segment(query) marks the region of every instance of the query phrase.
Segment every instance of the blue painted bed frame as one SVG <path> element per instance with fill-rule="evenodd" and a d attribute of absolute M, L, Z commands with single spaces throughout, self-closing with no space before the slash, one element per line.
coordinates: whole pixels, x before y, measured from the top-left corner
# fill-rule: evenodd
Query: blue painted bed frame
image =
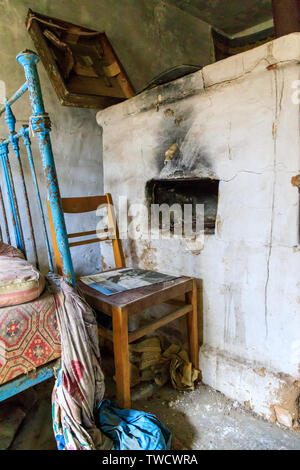
<path fill-rule="evenodd" d="M 0 117 L 3 113 L 9 129 L 9 135 L 7 139 L 0 139 L 0 157 L 9 204 L 16 246 L 26 255 L 26 249 L 15 187 L 9 159 L 9 150 L 11 146 L 18 163 L 19 174 L 22 182 L 22 188 L 30 231 L 33 250 L 36 265 L 39 265 L 34 232 L 26 186 L 19 149 L 19 139 L 22 138 L 27 154 L 43 227 L 50 271 L 53 271 L 53 265 L 45 218 L 37 180 L 31 146 L 29 126 L 22 126 L 17 133 L 15 128 L 16 122 L 11 106 L 28 91 L 32 110 L 32 114 L 29 120 L 29 125 L 38 140 L 43 166 L 43 171 L 47 186 L 48 196 L 51 208 L 58 247 L 62 262 L 64 280 L 75 287 L 76 283 L 68 241 L 54 159 L 52 150 L 50 134 L 51 130 L 51 122 L 49 116 L 45 111 L 37 68 L 39 58 L 36 53 L 27 50 L 17 55 L 16 59 L 24 69 L 26 81 L 9 100 L 6 99 L 4 104 L 0 110 Z M 38 368 L 27 375 L 23 375 L 0 386 L 0 402 L 53 376 L 53 371 L 57 365 L 57 360 Z M 2 196 L 2 190 L 0 185 L 0 199 L 7 240 L 9 244 L 11 239 L 9 232 L 7 218 Z M 2 229 L 0 225 L 0 239 L 2 239 Z"/>

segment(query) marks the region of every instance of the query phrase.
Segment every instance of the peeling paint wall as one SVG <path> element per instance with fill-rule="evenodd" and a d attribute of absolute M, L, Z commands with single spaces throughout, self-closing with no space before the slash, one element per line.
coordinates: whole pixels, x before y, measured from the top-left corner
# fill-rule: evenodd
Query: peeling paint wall
<path fill-rule="evenodd" d="M 198 19 L 162 1 L 154 0 L 150 2 L 134 0 L 123 0 L 119 2 L 112 0 L 30 0 L 0 0 L 0 62 L 1 66 L 0 79 L 0 99 L 3 98 L 4 88 L 8 97 L 25 81 L 23 71 L 15 59 L 16 55 L 25 48 L 34 49 L 31 39 L 25 28 L 25 20 L 28 8 L 100 31 L 105 31 L 127 72 L 130 79 L 137 90 L 143 87 L 155 76 L 170 67 L 184 63 L 204 65 L 213 61 L 213 49 L 210 32 L 210 26 Z M 52 121 L 52 141 L 62 196 L 68 197 L 101 194 L 103 189 L 101 142 L 101 132 L 95 121 L 95 110 L 61 107 L 41 63 L 39 69 L 46 110 L 49 114 Z M 88 273 L 99 270 L 101 265 L 100 261 L 99 248 L 93 245 L 73 249 L 73 258 L 77 273 Z M 17 128 L 27 122 L 30 110 L 26 95 L 14 108 L 17 119 Z M 97 221 L 96 217 L 81 218 L 70 216 L 66 223 L 74 231 L 80 231 L 87 224 L 94 228 Z M 46 266 L 46 255 L 42 238 L 42 230 L 39 224 L 36 207 L 33 202 L 34 211 L 33 215 L 38 239 L 39 252 L 42 256 L 42 264 Z M 35 146 L 35 159 L 38 176 L 42 186 L 42 170 L 37 147 Z M 6 136 L 7 130 L 1 118 L 0 127 L 0 136 Z M 29 167 L 24 159 L 25 175 L 29 176 Z M 30 237 L 25 227 L 25 238 Z M 32 188 L 29 184 L 30 195 L 33 197 Z M 42 190 L 43 201 L 47 197 Z M 24 208 L 21 202 L 21 209 L 24 214 Z"/>
<path fill-rule="evenodd" d="M 145 185 L 148 180 L 177 175 L 214 177 L 220 180 L 216 234 L 206 235 L 204 247 L 198 255 L 192 252 L 185 240 L 135 240 L 125 244 L 127 263 L 180 275 L 189 275 L 203 280 L 204 302 L 204 343 L 200 355 L 204 381 L 269 419 L 276 419 L 274 406 L 285 408 L 293 421 L 297 420 L 300 371 L 300 298 L 299 203 L 298 188 L 291 184 L 291 178 L 300 172 L 299 106 L 292 103 L 293 83 L 300 78 L 300 34 L 296 33 L 282 38 L 247 52 L 205 67 L 202 71 L 147 92 L 129 101 L 98 113 L 97 120 L 103 131 L 104 178 L 105 190 L 112 193 L 117 203 L 119 195 L 127 195 L 130 204 L 145 200 Z M 175 162 L 171 160 L 164 164 L 166 150 L 174 143 L 178 143 L 179 155 Z"/>

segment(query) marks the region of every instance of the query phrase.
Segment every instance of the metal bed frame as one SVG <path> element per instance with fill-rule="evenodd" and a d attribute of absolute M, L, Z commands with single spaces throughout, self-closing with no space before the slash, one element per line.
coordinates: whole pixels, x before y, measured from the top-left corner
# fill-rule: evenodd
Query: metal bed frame
<path fill-rule="evenodd" d="M 14 94 L 10 99 L 5 99 L 4 105 L 0 109 L 0 116 L 4 114 L 5 121 L 9 130 L 8 138 L 0 140 L 0 156 L 12 223 L 15 245 L 26 255 L 26 246 L 22 227 L 22 223 L 9 156 L 10 147 L 17 161 L 17 167 L 21 183 L 21 187 L 26 209 L 26 216 L 28 223 L 35 264 L 39 268 L 39 262 L 33 223 L 20 152 L 19 140 L 23 141 L 26 151 L 43 229 L 50 272 L 54 270 L 45 217 L 37 179 L 31 145 L 30 128 L 37 138 L 43 165 L 43 171 L 47 186 L 48 197 L 51 209 L 58 248 L 62 262 L 63 277 L 67 282 L 75 287 L 76 284 L 61 201 L 59 188 L 50 137 L 51 123 L 48 113 L 45 112 L 37 66 L 39 59 L 38 55 L 31 51 L 27 50 L 17 55 L 16 61 L 23 67 L 26 81 Z M 26 375 L 22 375 L 11 381 L 0 385 L 0 402 L 51 377 L 57 361 L 44 365 Z M 16 132 L 16 119 L 11 108 L 14 103 L 24 95 L 28 90 L 32 113 L 27 126 L 23 125 Z M 7 243 L 12 243 L 7 214 L 3 196 L 3 191 L 0 183 L 0 208 L 3 216 L 0 225 L 0 240 L 3 240 L 4 232 Z"/>

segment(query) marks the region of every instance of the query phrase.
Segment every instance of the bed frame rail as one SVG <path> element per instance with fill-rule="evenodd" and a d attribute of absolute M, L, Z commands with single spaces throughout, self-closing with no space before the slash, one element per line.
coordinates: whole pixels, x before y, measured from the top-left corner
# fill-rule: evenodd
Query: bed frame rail
<path fill-rule="evenodd" d="M 39 57 L 33 52 L 27 50 L 17 55 L 17 60 L 24 70 L 26 81 L 14 94 L 10 99 L 5 99 L 4 105 L 0 109 L 0 116 L 3 115 L 9 131 L 8 138 L 0 140 L 0 158 L 7 195 L 15 242 L 16 246 L 26 255 L 27 247 L 24 239 L 23 224 L 27 221 L 35 264 L 39 268 L 39 260 L 35 232 L 22 162 L 19 143 L 21 138 L 25 147 L 29 164 L 43 230 L 48 259 L 49 269 L 52 273 L 54 269 L 45 216 L 35 169 L 30 136 L 30 129 L 37 138 L 43 165 L 43 171 L 47 186 L 48 196 L 53 216 L 53 221 L 59 250 L 62 261 L 64 279 L 75 287 L 75 278 L 61 203 L 59 188 L 50 137 L 51 123 L 49 116 L 45 111 L 37 68 Z M 32 114 L 29 119 L 29 126 L 22 125 L 19 130 L 16 130 L 16 119 L 12 109 L 13 104 L 23 96 L 28 91 L 32 110 Z M 3 196 L 3 191 L 0 184 L 0 210 L 3 216 L 0 225 L 0 239 L 11 243 L 12 235 L 9 231 L 9 226 L 7 212 Z M 10 160 L 10 154 L 16 158 L 18 175 L 21 182 L 22 197 L 26 208 L 26 216 L 25 221 L 20 210 Z"/>
<path fill-rule="evenodd" d="M 20 138 L 23 143 L 26 151 L 43 229 L 50 271 L 54 270 L 45 217 L 35 167 L 31 144 L 30 128 L 38 140 L 40 153 L 42 160 L 44 177 L 46 181 L 48 196 L 53 216 L 53 223 L 56 235 L 57 243 L 62 263 L 63 276 L 66 281 L 75 287 L 75 279 L 64 218 L 50 136 L 51 128 L 50 118 L 45 111 L 37 68 L 39 57 L 33 52 L 27 50 L 17 55 L 17 61 L 24 69 L 26 81 L 10 99 L 6 99 L 0 110 L 0 118 L 3 114 L 9 131 L 8 137 L 0 140 L 0 158 L 4 183 L 6 188 L 10 219 L 8 219 L 8 213 L 3 195 L 3 190 L 0 185 L 0 224 L 0 241 L 4 240 L 11 245 L 13 238 L 17 247 L 26 255 L 26 245 L 23 232 L 24 222 L 28 222 L 32 247 L 36 265 L 39 266 L 38 250 L 36 244 L 36 235 L 31 213 L 30 205 L 23 168 L 20 149 Z M 27 375 L 18 376 L 13 380 L 0 385 L 0 402 L 5 400 L 53 376 L 53 370 L 56 366 L 56 362 L 45 364 Z M 24 95 L 28 90 L 32 112 L 28 126 L 23 125 L 16 131 L 16 119 L 12 110 L 13 104 Z M 25 217 L 19 207 L 13 174 L 9 154 L 16 158 L 18 175 L 21 182 L 22 195 L 26 210 Z M 12 235 L 8 228 L 12 226 Z"/>

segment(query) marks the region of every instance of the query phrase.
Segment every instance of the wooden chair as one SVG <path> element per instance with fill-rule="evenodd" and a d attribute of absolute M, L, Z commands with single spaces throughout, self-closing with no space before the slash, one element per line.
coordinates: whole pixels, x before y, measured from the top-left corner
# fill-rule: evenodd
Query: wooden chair
<path fill-rule="evenodd" d="M 199 353 L 197 307 L 197 288 L 196 281 L 192 278 L 184 276 L 156 284 L 129 290 L 108 296 L 95 290 L 78 280 L 77 284 L 88 302 L 98 311 L 112 317 L 112 331 L 99 325 L 99 335 L 113 342 L 116 384 L 117 388 L 117 400 L 119 407 L 130 408 L 131 404 L 130 395 L 130 382 L 129 343 L 134 341 L 185 315 L 188 335 L 190 360 L 195 368 L 199 369 Z M 125 260 L 120 239 L 113 206 L 112 198 L 109 193 L 102 196 L 85 197 L 73 198 L 62 198 L 63 213 L 83 213 L 97 210 L 98 206 L 102 204 L 107 204 L 108 218 L 109 227 L 107 231 L 109 235 L 103 239 L 96 238 L 70 243 L 70 248 L 85 244 L 98 242 L 111 239 L 115 261 L 116 269 L 125 267 Z M 128 317 L 141 313 L 146 309 L 163 303 L 174 304 L 175 310 L 132 332 L 128 333 Z M 62 267 L 56 241 L 50 206 L 48 201 L 48 211 L 57 271 L 61 273 Z M 96 230 L 69 234 L 69 239 L 96 234 Z M 181 301 L 176 298 L 184 296 L 185 300 Z"/>

